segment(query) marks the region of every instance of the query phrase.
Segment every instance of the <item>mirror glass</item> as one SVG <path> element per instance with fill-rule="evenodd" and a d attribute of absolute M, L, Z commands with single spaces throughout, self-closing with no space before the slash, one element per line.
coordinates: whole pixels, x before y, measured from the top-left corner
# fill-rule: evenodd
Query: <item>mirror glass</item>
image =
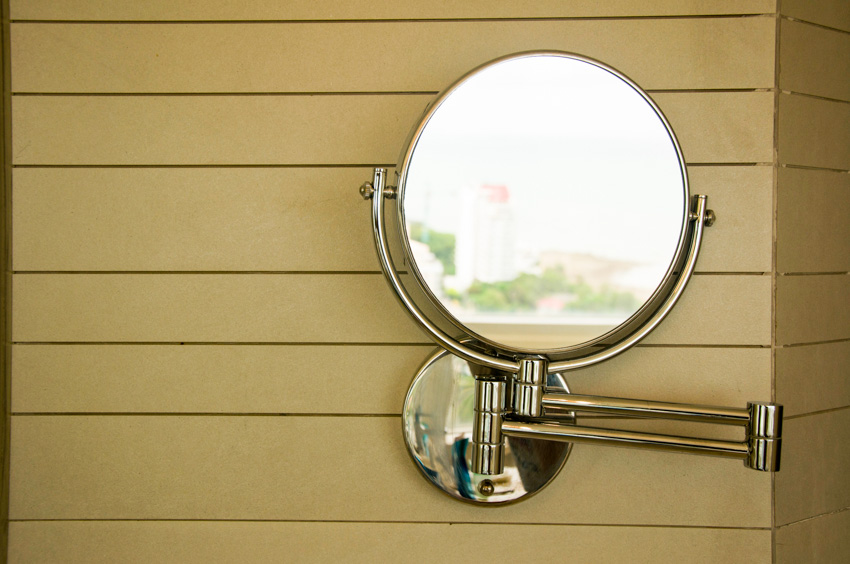
<path fill-rule="evenodd" d="M 519 55 L 486 65 L 458 82 L 438 99 L 416 131 L 400 167 L 400 211 L 415 275 L 444 310 L 475 337 L 510 350 L 545 351 L 572 347 L 604 336 L 639 312 L 668 276 L 684 238 L 688 194 L 686 174 L 673 133 L 645 94 L 620 74 L 597 63 L 571 55 L 547 53 Z"/>

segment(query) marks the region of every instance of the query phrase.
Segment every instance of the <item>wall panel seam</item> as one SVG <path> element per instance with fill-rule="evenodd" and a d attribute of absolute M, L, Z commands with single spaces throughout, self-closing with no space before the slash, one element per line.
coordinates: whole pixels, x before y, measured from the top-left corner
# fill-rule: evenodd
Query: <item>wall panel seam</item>
<path fill-rule="evenodd" d="M 416 346 L 438 346 L 432 342 L 344 342 L 326 341 L 310 342 L 279 342 L 271 341 L 267 342 L 201 341 L 48 341 L 12 341 L 12 345 L 97 345 L 144 346 L 171 345 L 198 346 L 334 346 L 382 346 L 393 347 Z M 715 348 L 738 349 L 769 349 L 771 345 L 745 344 L 690 344 L 663 343 L 659 344 L 643 344 L 635 345 L 635 348 Z M 842 340 L 825 342 L 841 342 Z"/>
<path fill-rule="evenodd" d="M 776 7 L 774 31 L 774 65 L 773 80 L 774 92 L 773 101 L 772 140 L 773 149 L 771 195 L 771 316 L 770 330 L 771 334 L 770 341 L 771 345 L 769 378 L 770 382 L 771 401 L 776 402 L 777 374 L 776 363 L 777 339 L 777 301 L 778 237 L 779 149 L 779 117 L 781 54 L 780 44 L 781 32 L 780 0 L 776 0 Z M 775 475 L 771 472 L 770 483 L 771 558 L 771 562 L 776 562 L 776 482 Z"/>
<path fill-rule="evenodd" d="M 423 347 L 427 346 L 436 347 L 434 342 L 394 342 L 390 343 L 378 342 L 234 342 L 174 341 L 34 341 L 16 341 L 14 345 L 35 346 L 100 346 L 104 345 L 115 346 L 246 346 L 304 347 L 306 346 L 363 347 Z M 734 344 L 637 344 L 634 348 L 669 348 L 742 349 L 768 349 L 770 345 Z M 842 342 L 848 339 L 833 342 Z M 798 346 L 796 345 L 782 345 L 786 346 Z"/>
<path fill-rule="evenodd" d="M 439 91 L 412 91 L 276 91 L 236 92 L 223 91 L 219 92 L 205 92 L 201 91 L 195 92 L 12 92 L 13 97 L 214 97 L 218 96 L 222 97 L 275 96 L 283 97 L 306 96 L 373 96 L 438 95 Z M 744 92 L 757 91 L 754 89 L 740 89 Z M 694 90 L 694 92 L 702 92 L 702 90 Z M 726 90 L 719 90 L 719 92 L 726 92 Z M 680 92 L 675 90 L 671 92 Z"/>
<path fill-rule="evenodd" d="M 197 412 L 191 411 L 181 412 L 177 411 L 155 412 L 115 411 L 92 412 L 72 411 L 61 411 L 57 412 L 12 412 L 13 417 L 118 417 L 261 417 L 314 418 L 318 417 L 327 418 L 401 418 L 401 413 L 339 413 L 331 412 L 325 413 L 277 412 Z"/>
<path fill-rule="evenodd" d="M 20 91 L 12 92 L 12 97 L 218 97 L 278 96 L 283 97 L 308 96 L 373 96 L 438 95 L 439 91 L 419 91 L 412 90 L 408 91 L 268 91 L 244 92 L 240 91 L 192 92 L 75 92 L 36 92 Z M 712 93 L 750 93 L 775 92 L 774 88 L 682 88 L 678 89 L 646 89 L 647 93 L 651 94 Z M 811 95 L 801 94 L 807 96 L 833 101 L 844 101 Z"/>
<path fill-rule="evenodd" d="M 776 526 L 776 529 L 780 529 L 782 528 L 800 524 L 805 522 L 823 518 L 828 517 L 850 511 L 850 507 L 846 507 L 841 509 L 812 516 L 801 519 L 788 523 Z"/>
<path fill-rule="evenodd" d="M 334 270 L 307 270 L 285 271 L 262 270 L 126 270 L 16 270 L 11 272 L 16 275 L 42 275 L 46 274 L 67 275 L 200 275 L 313 275 L 381 275 L 382 271 Z M 770 272 L 750 271 L 699 271 L 692 274 L 696 276 L 768 276 Z M 400 274 L 407 274 L 405 270 L 396 270 Z M 843 273 L 811 273 L 815 274 L 845 274 Z"/>
<path fill-rule="evenodd" d="M 781 276 L 795 277 L 808 276 L 847 276 L 850 272 L 844 271 L 827 271 L 819 272 L 813 271 L 815 272 L 778 272 L 777 274 Z"/>
<path fill-rule="evenodd" d="M 781 18 L 786 21 L 800 23 L 808 25 L 825 30 L 836 32 L 844 34 L 850 34 L 850 31 L 821 24 L 806 20 L 783 15 L 781 15 Z"/>
<path fill-rule="evenodd" d="M 850 342 L 850 338 L 841 338 L 837 339 L 831 339 L 827 340 L 811 341 L 795 343 L 790 343 L 780 344 L 776 346 L 779 348 L 788 348 L 808 346 L 814 346 L 826 344 L 839 343 Z"/>
<path fill-rule="evenodd" d="M 796 169 L 803 170 L 819 171 L 834 172 L 839 173 L 850 174 L 850 170 L 846 169 L 842 169 L 825 167 L 821 167 L 809 165 L 803 165 L 788 163 L 780 163 L 780 168 Z"/>
<path fill-rule="evenodd" d="M 12 272 L 17 275 L 42 275 L 46 274 L 69 275 L 180 275 L 283 275 L 287 276 L 314 275 L 326 275 L 330 276 L 343 275 L 365 275 L 369 276 L 382 275 L 382 271 L 334 270 L 296 270 L 290 271 L 260 270 L 17 270 Z M 396 270 L 400 274 L 407 274 L 402 270 Z"/>
<path fill-rule="evenodd" d="M 67 168 L 78 169 L 132 169 L 137 168 L 168 169 L 223 168 L 356 168 L 394 168 L 397 163 L 377 163 L 367 164 L 357 163 L 353 164 L 343 163 L 310 163 L 276 164 L 267 163 L 259 164 L 242 164 L 238 163 L 218 164 L 116 164 L 89 163 L 85 164 L 28 164 L 11 164 L 12 169 L 22 168 L 35 169 Z M 772 166 L 771 162 L 687 162 L 686 167 L 741 167 Z M 809 168 L 817 170 L 837 170 L 816 167 L 796 167 L 800 168 Z M 844 170 L 838 170 L 840 172 L 849 172 Z"/>
<path fill-rule="evenodd" d="M 774 13 L 733 13 L 734 14 L 677 15 L 605 16 L 528 17 L 482 18 L 421 18 L 327 19 L 250 19 L 194 20 L 190 19 L 180 20 L 88 20 L 14 19 L 10 20 L 12 24 L 67 24 L 90 25 L 94 24 L 115 25 L 151 25 L 174 24 L 180 25 L 191 24 L 203 25 L 208 24 L 298 24 L 313 25 L 317 24 L 384 23 L 431 23 L 454 22 L 500 22 L 505 23 L 520 22 L 595 21 L 663 20 L 724 19 L 737 19 L 767 17 L 775 17 Z"/>
<path fill-rule="evenodd" d="M 850 409 L 850 405 L 846 405 L 838 407 L 802 413 L 791 415 L 787 415 L 783 418 L 786 420 L 792 420 L 832 413 Z"/>
<path fill-rule="evenodd" d="M 796 96 L 820 100 L 823 101 L 844 104 L 850 104 L 850 100 L 829 97 L 791 90 L 780 89 L 779 93 L 791 96 Z"/>
<path fill-rule="evenodd" d="M 416 342 L 346 342 L 324 341 L 305 342 L 293 341 L 271 341 L 265 342 L 247 341 L 243 342 L 235 341 L 13 341 L 12 344 L 19 345 L 191 345 L 216 346 L 220 345 L 227 346 L 390 346 L 394 347 L 405 346 L 438 346 L 434 343 L 428 341 Z M 728 345 L 732 347 L 746 347 L 735 345 Z"/>
<path fill-rule="evenodd" d="M 378 342 L 278 342 L 271 341 L 267 342 L 253 342 L 247 341 L 241 342 L 217 341 L 213 342 L 195 341 L 103 341 L 99 342 L 95 341 L 20 341 L 13 344 L 20 345 L 34 345 L 38 346 L 45 345 L 100 345 L 133 346 L 160 346 L 165 345 L 172 346 L 176 345 L 195 346 L 287 346 L 302 347 L 308 346 L 369 347 L 412 347 L 437 346 L 431 342 L 394 342 L 390 343 Z M 750 345 L 729 345 L 735 348 L 754 348 Z M 707 348 L 712 345 L 703 345 Z"/>
<path fill-rule="evenodd" d="M 2 450 L 0 457 L 2 468 L 0 474 L 0 562 L 6 562 L 8 556 L 9 506 L 10 493 L 11 433 L 11 418 L 9 412 L 11 405 L 11 371 L 12 299 L 12 242 L 13 238 L 12 223 L 12 140 L 11 87 L 10 6 L 9 0 L 3 0 L 0 4 L 0 39 L 2 39 L 2 65 L 2 107 L 0 123 L 2 127 L 2 154 L 0 158 L 3 194 L 2 227 L 2 269 L 0 285 L 0 314 L 2 318 L 0 331 L 2 352 L 0 359 L 2 366 L 2 387 L 0 401 L 0 417 L 3 421 L 0 425 Z"/>
<path fill-rule="evenodd" d="M 10 414 L 15 417 L 162 417 L 263 417 L 270 418 L 275 417 L 298 418 L 399 418 L 403 415 L 399 412 L 385 413 L 359 413 L 337 412 L 312 413 L 308 412 L 276 412 L 196 411 L 68 411 L 14 411 Z M 583 413 L 577 418 L 583 421 L 605 421 L 646 422 L 651 423 L 655 420 L 634 417 L 609 415 L 600 415 Z M 841 407 L 812 413 L 817 414 L 845 409 Z M 787 417 L 789 419 L 802 417 L 808 414 L 801 414 Z"/>
<path fill-rule="evenodd" d="M 10 522 L 19 523 L 80 522 L 90 523 L 133 522 L 151 523 L 162 522 L 221 523 L 314 523 L 365 524 L 456 525 L 488 525 L 507 526 L 518 525 L 572 527 L 586 528 L 590 527 L 609 528 L 631 528 L 676 529 L 721 530 L 760 531 L 771 531 L 770 527 L 763 527 L 692 525 L 677 525 L 614 523 L 584 523 L 532 522 L 524 521 L 518 522 L 496 521 L 433 521 L 429 520 L 415 521 L 367 520 L 319 520 L 255 519 L 101 519 L 94 518 L 83 519 L 11 519 Z"/>
<path fill-rule="evenodd" d="M 307 163 L 285 164 L 270 163 L 260 164 L 241 164 L 237 163 L 227 164 L 193 164 L 188 164 L 12 164 L 11 168 L 32 169 L 156 169 L 214 169 L 221 168 L 225 169 L 242 168 L 252 169 L 303 168 L 327 168 L 331 169 L 340 168 L 394 168 L 397 163 Z M 735 166 L 741 163 L 731 163 L 727 166 Z M 700 166 L 690 164 L 687 166 Z"/>

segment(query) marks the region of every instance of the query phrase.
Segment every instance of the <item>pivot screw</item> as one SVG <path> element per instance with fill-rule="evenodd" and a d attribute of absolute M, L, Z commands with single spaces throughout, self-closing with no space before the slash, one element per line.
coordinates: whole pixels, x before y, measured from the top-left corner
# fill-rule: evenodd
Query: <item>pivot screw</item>
<path fill-rule="evenodd" d="M 489 496 L 493 494 L 495 490 L 495 487 L 492 481 L 488 479 L 480 481 L 478 488 L 479 493 L 485 496 Z"/>
<path fill-rule="evenodd" d="M 715 222 L 716 216 L 713 210 L 707 209 L 705 214 L 704 225 L 707 227 L 711 227 Z"/>

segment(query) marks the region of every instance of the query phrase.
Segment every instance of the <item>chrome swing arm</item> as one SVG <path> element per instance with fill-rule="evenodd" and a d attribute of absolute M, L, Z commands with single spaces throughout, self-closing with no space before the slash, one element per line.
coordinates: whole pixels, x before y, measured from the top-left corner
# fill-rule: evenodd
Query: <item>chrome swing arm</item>
<path fill-rule="evenodd" d="M 568 442 L 642 448 L 694 454 L 703 454 L 743 460 L 748 468 L 763 471 L 779 471 L 781 440 L 782 406 L 768 403 L 749 402 L 747 408 L 731 408 L 559 393 L 545 393 L 542 399 L 544 418 L 569 417 L 564 423 L 524 421 L 509 419 L 503 421 L 501 431 L 504 436 L 554 440 Z M 686 437 L 571 425 L 575 412 L 588 412 L 630 417 L 690 421 L 741 426 L 746 429 L 746 439 L 740 442 Z"/>

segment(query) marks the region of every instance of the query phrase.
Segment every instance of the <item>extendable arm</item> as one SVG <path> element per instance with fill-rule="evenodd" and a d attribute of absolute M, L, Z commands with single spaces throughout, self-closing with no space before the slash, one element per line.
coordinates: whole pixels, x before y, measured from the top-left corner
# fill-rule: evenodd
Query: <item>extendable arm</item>
<path fill-rule="evenodd" d="M 602 413 L 619 416 L 690 421 L 742 426 L 746 428 L 746 439 L 741 442 L 663 435 L 630 431 L 597 428 L 547 422 L 535 422 L 531 419 L 507 418 L 504 422 L 501 431 L 504 436 L 510 436 L 615 446 L 635 447 L 695 454 L 703 454 L 742 459 L 747 467 L 762 471 L 778 471 L 780 462 L 782 406 L 769 403 L 749 402 L 747 408 L 731 408 L 570 394 L 546 393 L 542 397 L 543 417 L 548 418 L 568 415 L 571 422 L 574 412 Z"/>

